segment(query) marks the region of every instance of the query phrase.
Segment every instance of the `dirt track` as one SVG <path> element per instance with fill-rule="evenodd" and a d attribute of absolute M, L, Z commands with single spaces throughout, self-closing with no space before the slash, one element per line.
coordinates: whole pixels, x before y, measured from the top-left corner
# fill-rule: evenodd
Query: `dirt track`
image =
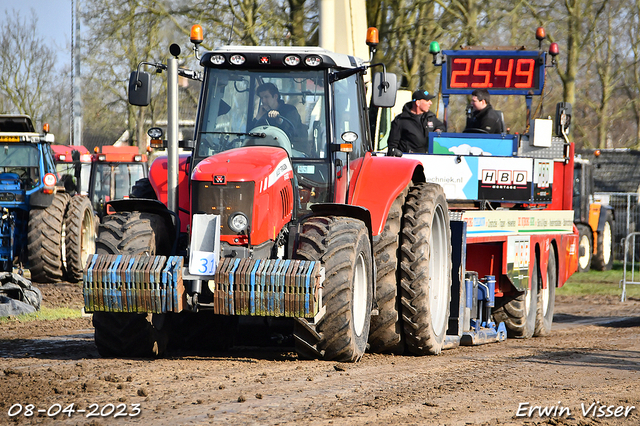
<path fill-rule="evenodd" d="M 320 424 L 511 425 L 534 424 L 569 425 L 640 425 L 640 300 L 630 300 L 622 304 L 614 297 L 592 296 L 583 298 L 558 297 L 553 332 L 549 337 L 454 349 L 435 357 L 367 355 L 357 364 L 297 360 L 293 352 L 239 348 L 228 353 L 184 355 L 162 360 L 100 359 L 94 346 L 90 318 L 22 323 L 13 322 L 0 325 L 0 424 L 51 424 L 56 421 L 72 424 Z M 47 306 L 82 306 L 81 294 L 78 286 L 40 286 Z M 73 404 L 74 413 L 47 416 Z M 35 405 L 32 417 L 26 416 L 27 404 Z M 551 416 L 540 416 L 540 409 L 551 410 Z"/>

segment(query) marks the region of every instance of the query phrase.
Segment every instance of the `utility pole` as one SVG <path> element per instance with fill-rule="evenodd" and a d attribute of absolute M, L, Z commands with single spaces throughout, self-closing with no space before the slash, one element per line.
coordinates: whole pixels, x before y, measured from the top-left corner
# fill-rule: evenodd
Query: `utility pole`
<path fill-rule="evenodd" d="M 82 137 L 83 123 L 83 112 L 81 94 L 80 50 L 80 21 L 78 16 L 80 9 L 80 0 L 71 0 L 72 21 L 71 38 L 71 79 L 72 101 L 70 119 L 71 123 L 70 130 L 70 145 L 83 145 Z"/>

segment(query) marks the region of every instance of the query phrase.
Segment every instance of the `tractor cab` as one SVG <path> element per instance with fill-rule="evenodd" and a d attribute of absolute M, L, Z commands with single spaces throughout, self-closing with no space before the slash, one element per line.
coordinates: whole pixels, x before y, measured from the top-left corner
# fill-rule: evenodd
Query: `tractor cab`
<path fill-rule="evenodd" d="M 205 68 L 202 100 L 196 126 L 196 144 L 194 154 L 194 166 L 210 157 L 225 152 L 239 154 L 252 146 L 274 146 L 283 149 L 290 160 L 298 190 L 300 203 L 296 206 L 299 213 L 308 212 L 312 204 L 345 200 L 348 185 L 346 173 L 342 174 L 342 168 L 362 157 L 370 150 L 367 124 L 363 120 L 363 108 L 366 108 L 364 82 L 361 72 L 345 72 L 344 68 L 362 65 L 355 58 L 314 47 L 284 50 L 246 47 L 223 47 L 203 55 L 201 63 Z"/>

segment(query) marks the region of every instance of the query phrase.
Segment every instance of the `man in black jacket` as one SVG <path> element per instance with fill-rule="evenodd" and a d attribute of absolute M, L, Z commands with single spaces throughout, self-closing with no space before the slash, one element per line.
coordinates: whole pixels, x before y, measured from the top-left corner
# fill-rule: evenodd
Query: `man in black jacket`
<path fill-rule="evenodd" d="M 487 133 L 491 134 L 504 132 L 502 121 L 499 117 L 497 112 L 493 108 L 490 103 L 490 95 L 488 91 L 484 89 L 477 89 L 472 92 L 472 103 L 473 111 L 468 118 L 464 132 Z"/>
<path fill-rule="evenodd" d="M 252 127 L 259 125 L 270 125 L 279 127 L 286 132 L 289 137 L 306 137 L 304 125 L 302 124 L 300 116 L 296 108 L 292 105 L 287 104 L 281 99 L 279 91 L 273 83 L 265 83 L 258 87 L 256 92 L 261 101 L 261 104 L 254 121 Z"/>
<path fill-rule="evenodd" d="M 427 91 L 418 90 L 413 93 L 413 100 L 404 105 L 402 113 L 395 117 L 391 125 L 388 147 L 388 155 L 393 156 L 400 156 L 404 153 L 426 153 L 428 148 L 428 133 L 431 131 L 445 131 L 445 125 L 438 119 L 434 113 L 429 111 L 432 104 L 432 99 L 436 97 Z"/>

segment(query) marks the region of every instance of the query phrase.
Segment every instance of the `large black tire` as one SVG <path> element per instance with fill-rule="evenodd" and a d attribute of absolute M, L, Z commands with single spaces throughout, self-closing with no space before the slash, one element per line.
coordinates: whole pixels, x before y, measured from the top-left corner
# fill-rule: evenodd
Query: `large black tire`
<path fill-rule="evenodd" d="M 536 318 L 534 336 L 544 336 L 550 333 L 553 321 L 555 302 L 555 291 L 557 284 L 557 264 L 555 247 L 551 245 L 548 253 L 547 276 L 547 288 L 542 290 L 542 280 L 539 280 L 538 286 L 538 292 L 536 308 Z"/>
<path fill-rule="evenodd" d="M 507 329 L 507 333 L 509 337 L 526 339 L 532 337 L 535 331 L 539 280 L 539 271 L 537 259 L 534 262 L 530 286 L 531 288 L 521 292 L 517 292 L 515 295 L 511 294 L 496 299 L 496 307 L 493 311 L 493 315 L 494 319 L 497 323 L 504 322 Z"/>
<path fill-rule="evenodd" d="M 297 318 L 294 327 L 294 339 L 297 352 L 303 358 L 316 358 L 349 362 L 356 362 L 362 357 L 366 349 L 369 332 L 372 304 L 373 282 L 373 264 L 368 230 L 362 222 L 351 218 L 329 216 L 331 217 L 312 217 L 303 224 L 296 253 L 297 258 L 305 260 L 320 260 L 325 268 L 325 280 L 323 286 L 323 302 L 327 310 L 317 324 L 313 325 L 303 318 Z"/>
<path fill-rule="evenodd" d="M 65 218 L 65 264 L 66 262 L 65 275 L 67 281 L 75 283 L 81 281 L 83 276 L 83 272 L 88 256 L 96 252 L 96 233 L 93 209 L 91 204 L 88 198 L 84 196 L 74 196 L 69 203 Z"/>
<path fill-rule="evenodd" d="M 590 227 L 586 225 L 578 224 L 577 226 L 579 233 L 579 249 L 578 268 L 578 272 L 588 272 L 590 269 L 592 261 L 593 245 L 593 236 Z"/>
<path fill-rule="evenodd" d="M 169 254 L 172 246 L 171 237 L 167 226 L 163 218 L 157 214 L 134 212 L 124 212 L 104 216 L 100 225 L 98 236 L 96 240 L 96 249 L 98 254 L 132 254 L 165 255 Z"/>
<path fill-rule="evenodd" d="M 131 195 L 130 193 L 131 198 L 136 198 L 151 199 L 158 200 L 157 195 L 154 190 L 149 179 L 147 178 L 142 178 L 135 182 L 131 190 Z"/>
<path fill-rule="evenodd" d="M 148 314 L 126 313 L 94 312 L 93 323 L 95 330 L 95 342 L 101 357 L 159 357 L 163 355 L 168 344 L 171 319 L 170 314 Z M 150 213 L 125 212 L 104 216 L 96 242 L 97 254 L 122 254 L 133 255 L 146 254 L 150 256 L 169 254 L 171 246 L 168 228 L 162 217 Z"/>
<path fill-rule="evenodd" d="M 604 227 L 601 231 L 597 233 L 596 249 L 596 253 L 593 257 L 591 267 L 596 270 L 603 271 L 611 270 L 613 263 L 613 215 L 610 210 L 606 210 L 605 215 Z"/>
<path fill-rule="evenodd" d="M 447 201 L 442 186 L 430 183 L 420 183 L 411 188 L 407 197 L 404 210 L 400 248 L 401 299 L 404 335 L 408 351 L 416 355 L 440 354 L 444 343 L 448 324 L 451 293 L 451 240 Z"/>
<path fill-rule="evenodd" d="M 48 207 L 43 209 L 33 208 L 29 213 L 27 244 L 27 257 L 32 281 L 38 283 L 48 283 L 60 281 L 63 276 L 62 240 L 63 220 L 70 197 L 65 193 L 57 193 Z"/>
<path fill-rule="evenodd" d="M 396 199 L 392 205 L 388 214 L 384 229 L 379 239 L 374 245 L 374 254 L 376 265 L 376 301 L 379 314 L 372 316 L 369 337 L 370 352 L 379 353 L 390 353 L 401 354 L 404 350 L 404 341 L 402 337 L 402 321 L 399 313 L 400 307 L 398 271 L 398 253 L 403 207 L 407 193 L 406 189 Z"/>

